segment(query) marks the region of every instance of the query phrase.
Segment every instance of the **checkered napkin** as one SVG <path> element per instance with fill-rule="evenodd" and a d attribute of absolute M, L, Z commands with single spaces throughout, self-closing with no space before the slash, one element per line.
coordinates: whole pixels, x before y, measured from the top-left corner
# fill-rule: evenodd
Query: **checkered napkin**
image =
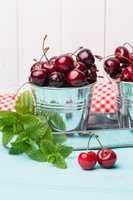
<path fill-rule="evenodd" d="M 112 113 L 117 112 L 118 109 L 117 100 L 118 89 L 116 84 L 111 82 L 103 82 L 105 81 L 97 83 L 96 83 L 93 89 L 92 99 L 91 104 L 91 112 L 96 113 Z M 15 95 L 13 94 L 3 94 L 5 95 L 0 95 L 0 110 L 8 110 L 10 111 L 14 110 L 15 102 Z"/>
<path fill-rule="evenodd" d="M 6 110 L 10 111 L 13 111 L 14 110 L 15 102 L 15 95 L 13 94 L 2 94 L 4 95 L 0 95 L 0 110 L 8 111 Z"/>
<path fill-rule="evenodd" d="M 117 112 L 118 108 L 118 102 L 117 104 L 118 94 L 118 88 L 116 83 L 114 82 L 108 82 L 104 81 L 96 84 L 95 85 L 93 89 L 93 92 L 91 104 L 91 112 L 96 113 L 112 113 Z"/>

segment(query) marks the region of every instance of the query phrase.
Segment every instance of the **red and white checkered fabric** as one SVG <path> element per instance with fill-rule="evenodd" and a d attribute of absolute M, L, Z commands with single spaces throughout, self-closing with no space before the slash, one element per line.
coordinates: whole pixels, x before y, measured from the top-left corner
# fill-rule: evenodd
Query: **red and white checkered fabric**
<path fill-rule="evenodd" d="M 103 82 L 96 83 L 93 89 L 93 92 L 91 104 L 91 112 L 96 113 L 112 113 L 117 112 L 118 107 L 117 104 L 117 99 L 118 89 L 116 84 L 115 83 Z M 11 111 L 14 110 L 15 102 L 15 95 L 11 94 L 3 94 L 5 95 L 0 95 L 0 110 L 7 110 Z"/>
<path fill-rule="evenodd" d="M 93 89 L 93 92 L 91 104 L 91 112 L 100 113 L 112 113 L 117 112 L 118 108 L 117 99 L 118 95 L 118 91 L 117 84 L 114 82 L 104 82 L 104 81 L 96 84 Z"/>
<path fill-rule="evenodd" d="M 0 110 L 9 111 L 13 111 L 14 110 L 15 102 L 15 95 L 13 94 L 3 94 L 5 95 L 0 95 Z"/>

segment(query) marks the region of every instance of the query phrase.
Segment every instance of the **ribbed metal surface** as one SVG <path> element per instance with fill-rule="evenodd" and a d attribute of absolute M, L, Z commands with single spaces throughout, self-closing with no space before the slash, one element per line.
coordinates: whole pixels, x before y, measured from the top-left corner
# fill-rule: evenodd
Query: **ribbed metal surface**
<path fill-rule="evenodd" d="M 120 94 L 120 128 L 133 128 L 133 83 L 129 82 L 121 82 L 119 83 L 118 83 Z"/>
<path fill-rule="evenodd" d="M 65 129 L 66 131 L 77 130 L 86 130 L 87 128 L 87 124 L 89 112 L 90 102 L 93 84 L 85 86 L 76 88 L 60 88 L 44 87 L 40 87 L 33 85 L 32 84 L 32 89 L 35 95 L 36 101 L 37 111 L 41 113 L 42 110 L 52 112 L 56 112 L 62 119 L 65 125 Z M 55 130 L 59 130 L 59 126 L 55 127 L 57 126 L 53 127 Z"/>

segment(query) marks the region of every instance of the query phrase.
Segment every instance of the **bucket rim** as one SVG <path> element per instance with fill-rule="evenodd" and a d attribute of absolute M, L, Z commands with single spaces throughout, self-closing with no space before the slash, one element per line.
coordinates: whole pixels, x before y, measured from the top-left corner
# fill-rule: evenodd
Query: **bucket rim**
<path fill-rule="evenodd" d="M 33 87 L 35 87 L 41 89 L 54 90 L 76 90 L 88 88 L 93 86 L 96 82 L 82 86 L 78 87 L 59 87 L 61 88 L 57 87 L 43 86 L 38 86 L 32 83 L 28 83 Z"/>

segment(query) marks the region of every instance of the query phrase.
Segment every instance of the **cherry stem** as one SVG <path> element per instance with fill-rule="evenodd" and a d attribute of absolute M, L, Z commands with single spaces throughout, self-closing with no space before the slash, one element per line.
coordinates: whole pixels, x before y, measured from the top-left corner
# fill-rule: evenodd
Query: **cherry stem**
<path fill-rule="evenodd" d="M 45 51 L 45 47 L 44 49 L 46 38 L 47 38 L 47 34 L 46 34 L 43 39 L 42 49 L 43 53 L 44 56 L 47 62 L 49 63 L 49 60 L 46 54 L 47 51 Z M 47 46 L 47 48 L 48 48 L 48 47 Z"/>
<path fill-rule="evenodd" d="M 98 55 L 94 55 L 94 57 L 101 61 L 102 60 L 104 59 L 102 56 Z"/>
<path fill-rule="evenodd" d="M 74 55 L 80 50 L 84 48 L 82 46 L 80 47 L 71 54 L 72 55 Z"/>
<path fill-rule="evenodd" d="M 38 62 L 37 59 L 34 58 L 33 60 L 34 62 Z"/>
<path fill-rule="evenodd" d="M 99 78 L 104 78 L 104 76 L 96 76 Z"/>
<path fill-rule="evenodd" d="M 87 150 L 89 150 L 90 146 L 90 142 L 92 138 L 95 134 L 93 132 L 90 136 L 90 137 L 88 141 Z"/>
<path fill-rule="evenodd" d="M 102 149 L 104 148 L 102 144 L 99 139 L 99 136 L 95 134 L 94 135 L 95 137 Z"/>
<path fill-rule="evenodd" d="M 126 56 L 121 56 L 121 58 L 123 58 L 129 62 L 131 64 L 133 64 L 133 62 L 129 61 L 131 60 L 125 57 Z M 109 55 L 105 57 L 104 56 L 102 60 L 106 60 L 104 59 L 108 58 L 112 56 L 116 56 L 114 54 L 110 55 Z M 100 59 L 100 61 L 101 61 L 101 60 Z"/>
<path fill-rule="evenodd" d="M 47 51 L 51 48 L 47 47 L 44 49 L 43 50 L 43 54 L 40 59 L 39 62 L 42 60 L 45 55 L 44 56 L 44 52 L 46 55 Z M 49 60 L 48 61 L 49 63 Z"/>
<path fill-rule="evenodd" d="M 107 58 L 111 58 L 109 57 L 114 56 L 114 54 L 110 55 L 109 55 L 102 58 L 101 60 L 105 60 Z"/>
<path fill-rule="evenodd" d="M 133 52 L 133 45 L 131 44 L 132 43 L 126 42 L 122 45 L 124 46 L 128 45 L 132 50 Z"/>

